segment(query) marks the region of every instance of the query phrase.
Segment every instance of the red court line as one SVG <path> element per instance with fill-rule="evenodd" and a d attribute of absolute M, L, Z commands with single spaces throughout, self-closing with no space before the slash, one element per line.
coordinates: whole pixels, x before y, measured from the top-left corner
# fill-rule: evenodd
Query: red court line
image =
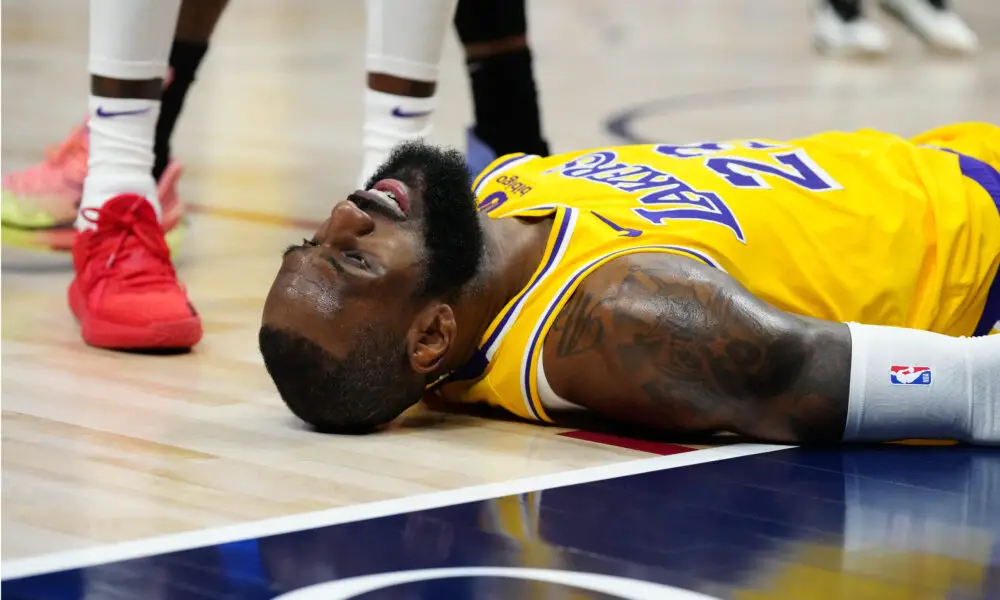
<path fill-rule="evenodd" d="M 674 444 L 628 438 L 609 434 L 581 431 L 572 431 L 558 434 L 567 437 L 602 444 L 640 451 L 663 456 L 677 454 L 697 450 L 695 448 Z"/>

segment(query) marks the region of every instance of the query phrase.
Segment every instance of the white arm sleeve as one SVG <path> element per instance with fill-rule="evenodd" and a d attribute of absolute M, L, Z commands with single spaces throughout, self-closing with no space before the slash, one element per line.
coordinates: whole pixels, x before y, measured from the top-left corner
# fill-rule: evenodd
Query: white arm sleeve
<path fill-rule="evenodd" d="M 847 441 L 884 441 L 908 438 L 949 439 L 988 445 L 1000 444 L 1000 336 L 957 338 L 919 330 L 848 323 L 852 340 L 852 355 L 848 414 L 844 437 Z"/>

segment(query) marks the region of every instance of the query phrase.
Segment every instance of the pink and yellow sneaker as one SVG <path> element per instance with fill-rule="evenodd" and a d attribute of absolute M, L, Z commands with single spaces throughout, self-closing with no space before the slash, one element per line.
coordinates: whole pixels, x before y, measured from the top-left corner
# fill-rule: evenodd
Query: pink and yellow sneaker
<path fill-rule="evenodd" d="M 74 225 L 81 199 L 83 184 L 87 171 L 89 139 L 86 123 L 74 128 L 63 142 L 48 151 L 45 160 L 24 170 L 3 175 L 0 202 L 0 217 L 3 244 L 38 250 L 68 251 L 72 248 L 75 230 Z M 163 211 L 163 227 L 172 248 L 177 243 L 181 228 L 176 227 L 181 223 L 185 208 L 178 195 L 176 186 L 182 171 L 180 163 L 172 159 L 158 182 L 158 192 Z"/>

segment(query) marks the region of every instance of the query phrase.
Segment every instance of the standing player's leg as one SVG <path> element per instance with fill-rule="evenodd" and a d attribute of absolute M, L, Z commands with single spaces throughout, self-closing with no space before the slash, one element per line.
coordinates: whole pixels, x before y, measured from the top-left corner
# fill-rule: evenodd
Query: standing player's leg
<path fill-rule="evenodd" d="M 367 86 L 364 97 L 365 113 L 363 131 L 364 154 L 359 187 L 364 187 L 367 180 L 398 143 L 427 136 L 431 129 L 431 117 L 436 105 L 435 95 L 445 34 L 455 13 L 456 0 L 367 0 L 367 50 L 366 54 Z"/>
<path fill-rule="evenodd" d="M 882 27 L 876 22 L 866 17 L 861 0 L 817 0 L 813 18 L 812 41 L 814 47 L 819 53 L 836 56 L 878 56 L 886 53 L 890 47 L 889 39 Z"/>
<path fill-rule="evenodd" d="M 160 99 L 173 35 L 178 18 L 181 0 L 91 0 L 89 66 L 92 81 L 88 115 L 90 142 L 89 157 L 73 249 L 75 276 L 68 293 L 71 309 L 80 322 L 84 340 L 93 346 L 117 348 L 191 347 L 201 339 L 202 325 L 173 269 L 160 220 L 162 212 L 152 171 L 154 162 L 154 134 L 161 107 Z"/>
<path fill-rule="evenodd" d="M 155 132 L 153 176 L 159 181 L 174 163 L 171 153 L 171 142 L 175 126 L 182 111 L 187 94 L 195 78 L 202 61 L 207 53 L 210 39 L 229 0 L 183 0 L 172 47 L 170 51 L 168 79 L 162 92 L 160 113 Z M 165 201 L 161 194 L 161 202 Z"/>
<path fill-rule="evenodd" d="M 464 46 L 475 112 L 475 125 L 469 130 L 468 159 L 471 175 L 475 176 L 498 156 L 514 152 L 547 155 L 550 149 L 542 134 L 538 94 L 533 74 L 532 55 L 528 44 L 525 0 L 460 0 L 454 23 Z"/>
<path fill-rule="evenodd" d="M 865 17 L 861 0 L 818 0 L 813 23 L 813 44 L 820 53 L 835 55 L 883 55 L 889 48 L 889 41 L 883 29 L 875 22 Z M 953 54 L 974 54 L 979 48 L 978 37 L 952 8 L 950 0 L 879 0 L 879 4 L 884 11 L 916 35 L 931 49 Z"/>
<path fill-rule="evenodd" d="M 89 134 L 86 122 L 72 129 L 69 136 L 49 153 L 45 160 L 24 170 L 3 175 L 0 205 L 5 244 L 66 250 L 71 248 L 75 231 L 73 226 L 80 203 L 89 149 Z M 208 48 L 210 38 L 228 0 L 183 0 L 174 41 L 170 53 L 169 65 L 155 137 L 153 175 L 158 183 L 158 192 L 163 211 L 163 226 L 169 231 L 178 224 L 184 212 L 176 188 L 181 172 L 181 165 L 170 154 L 170 141 L 188 91 Z"/>
<path fill-rule="evenodd" d="M 949 0 L 879 0 L 883 10 L 898 21 L 924 42 L 929 48 L 946 53 L 966 55 L 974 54 L 979 48 L 979 38 L 953 9 Z"/>

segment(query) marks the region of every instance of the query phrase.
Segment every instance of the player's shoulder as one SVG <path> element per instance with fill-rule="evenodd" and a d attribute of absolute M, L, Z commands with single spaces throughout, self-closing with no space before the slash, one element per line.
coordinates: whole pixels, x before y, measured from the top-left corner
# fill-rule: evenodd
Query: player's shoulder
<path fill-rule="evenodd" d="M 681 301 L 692 294 L 692 290 L 700 284 L 724 285 L 725 273 L 695 257 L 673 252 L 652 252 L 640 250 L 615 257 L 604 262 L 584 277 L 573 292 L 573 296 L 590 298 L 596 310 L 621 318 L 635 317 L 639 312 L 644 315 L 660 303 Z M 567 305 L 563 310 L 574 310 Z"/>

